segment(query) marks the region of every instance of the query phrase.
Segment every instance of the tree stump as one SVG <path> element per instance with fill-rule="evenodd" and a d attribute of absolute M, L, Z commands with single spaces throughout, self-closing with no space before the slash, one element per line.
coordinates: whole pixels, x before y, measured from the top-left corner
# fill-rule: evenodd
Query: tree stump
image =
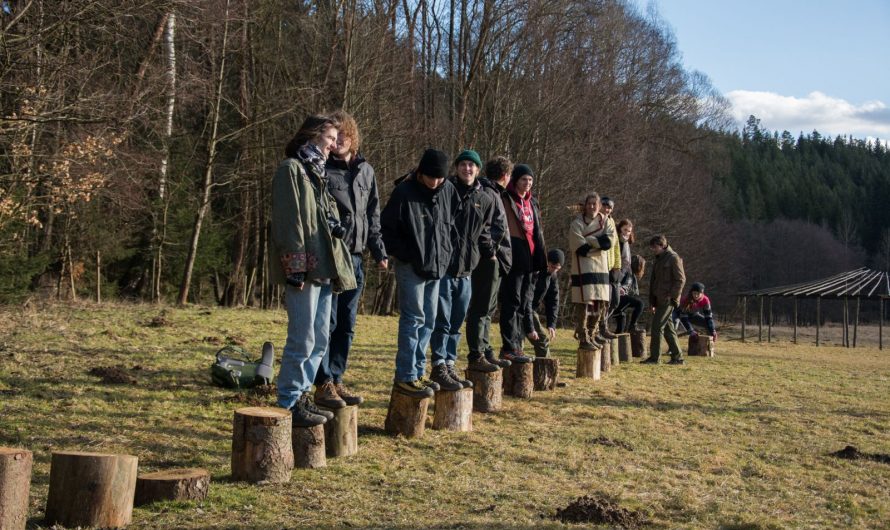
<path fill-rule="evenodd" d="M 712 337 L 705 335 L 699 335 L 695 337 L 690 336 L 688 342 L 688 356 L 696 356 L 715 357 L 715 345 Z"/>
<path fill-rule="evenodd" d="M 292 446 L 294 458 L 294 468 L 311 469 L 326 467 L 326 439 L 325 424 L 308 427 L 292 427 Z"/>
<path fill-rule="evenodd" d="M 596 381 L 601 379 L 601 350 L 592 350 L 579 348 L 577 352 L 576 363 L 576 378 L 591 378 Z"/>
<path fill-rule="evenodd" d="M 628 363 L 632 362 L 633 354 L 632 356 L 631 337 L 629 333 L 618 334 L 618 349 L 620 362 Z"/>
<path fill-rule="evenodd" d="M 28 515 L 28 505 L 33 462 L 33 456 L 30 451 L 22 449 L 0 447 L 0 529 L 21 530 L 25 529 Z"/>
<path fill-rule="evenodd" d="M 487 413 L 500 411 L 502 405 L 503 385 L 503 378 L 502 369 L 492 372 L 485 372 L 466 370 L 466 376 L 473 384 L 473 410 L 479 412 Z"/>
<path fill-rule="evenodd" d="M 614 368 L 620 365 L 619 342 L 618 338 L 609 339 L 611 358 L 611 363 Z"/>
<path fill-rule="evenodd" d="M 330 458 L 350 456 L 356 454 L 358 450 L 358 406 L 353 405 L 335 409 L 326 409 L 334 413 L 334 418 L 324 424 L 326 456 Z"/>
<path fill-rule="evenodd" d="M 388 412 L 385 422 L 385 431 L 392 434 L 401 434 L 407 438 L 422 437 L 424 433 L 430 399 L 409 396 L 393 388 L 391 395 Z"/>
<path fill-rule="evenodd" d="M 536 357 L 534 360 L 533 374 L 534 388 L 535 391 L 541 391 L 554 390 L 558 382 L 559 370 L 559 359 L 551 357 Z"/>
<path fill-rule="evenodd" d="M 432 428 L 436 430 L 445 430 L 461 432 L 467 432 L 472 431 L 473 390 L 469 388 L 453 391 L 438 391 L 435 395 L 435 407 Z"/>
<path fill-rule="evenodd" d="M 601 373 L 608 373 L 611 369 L 612 362 L 611 351 L 611 341 L 606 341 L 601 349 Z"/>
<path fill-rule="evenodd" d="M 510 366 L 502 369 L 504 373 L 503 378 L 503 393 L 514 397 L 527 399 L 532 397 L 534 387 L 533 368 L 533 363 L 514 363 Z"/>
<path fill-rule="evenodd" d="M 205 499 L 208 493 L 211 479 L 210 473 L 206 469 L 192 468 L 165 470 L 141 475 L 137 477 L 134 505 L 140 506 L 158 501 L 170 500 L 177 501 L 200 501 Z"/>
<path fill-rule="evenodd" d="M 233 480 L 255 483 L 284 483 L 289 482 L 294 463 L 291 435 L 292 423 L 291 412 L 283 408 L 269 407 L 244 407 L 234 411 L 231 465 Z"/>
<path fill-rule="evenodd" d="M 136 456 L 78 452 L 54 452 L 51 459 L 50 481 L 45 516 L 47 526 L 58 524 L 64 527 L 90 527 L 111 528 L 124 527 L 131 522 L 137 475 L 138 460 Z"/>
<path fill-rule="evenodd" d="M 641 358 L 645 357 L 647 352 L 646 347 L 646 330 L 635 330 L 630 332 L 631 340 L 631 351 L 633 357 Z"/>

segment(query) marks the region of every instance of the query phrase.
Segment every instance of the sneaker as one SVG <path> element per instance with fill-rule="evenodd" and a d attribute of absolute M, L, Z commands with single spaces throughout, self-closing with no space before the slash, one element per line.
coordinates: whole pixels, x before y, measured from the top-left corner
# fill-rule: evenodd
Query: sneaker
<path fill-rule="evenodd" d="M 434 392 L 432 389 L 421 384 L 419 380 L 408 382 L 398 382 L 394 383 L 394 389 L 405 395 L 417 398 L 428 398 L 433 396 Z"/>
<path fill-rule="evenodd" d="M 327 418 L 324 416 L 310 412 L 305 406 L 304 400 L 301 397 L 291 409 L 292 417 L 292 425 L 296 427 L 312 427 L 326 423 Z"/>
<path fill-rule="evenodd" d="M 659 364 L 659 360 L 654 358 L 650 356 L 646 359 L 640 362 L 640 364 Z"/>
<path fill-rule="evenodd" d="M 448 368 L 447 364 L 443 363 L 433 367 L 430 377 L 430 379 L 439 385 L 441 390 L 448 391 L 462 390 L 463 386 L 460 382 L 452 378 Z"/>
<path fill-rule="evenodd" d="M 467 369 L 471 371 L 484 372 L 488 373 L 497 371 L 501 368 L 497 364 L 491 363 L 484 355 L 480 355 L 476 358 L 472 358 L 468 359 L 468 364 Z"/>
<path fill-rule="evenodd" d="M 463 378 L 457 373 L 453 364 L 446 364 L 449 376 L 455 381 L 459 383 L 463 388 L 472 388 L 473 386 L 472 381 Z"/>
<path fill-rule="evenodd" d="M 510 366 L 512 364 L 509 360 L 496 358 L 492 350 L 487 350 L 484 355 L 485 359 L 491 364 L 495 365 L 501 368 L 505 368 Z"/>
<path fill-rule="evenodd" d="M 418 380 L 422 386 L 429 388 L 434 392 L 440 390 L 440 385 L 425 376 L 421 376 Z"/>
<path fill-rule="evenodd" d="M 339 396 L 335 384 L 329 380 L 316 388 L 314 399 L 315 404 L 330 409 L 339 409 L 344 407 L 348 404 Z"/>
<path fill-rule="evenodd" d="M 671 360 L 666 363 L 666 364 L 671 365 L 681 365 L 685 364 L 685 360 L 681 358 L 672 358 Z"/>
<path fill-rule="evenodd" d="M 310 413 L 322 416 L 327 420 L 330 420 L 334 418 L 334 413 L 330 411 L 320 409 L 317 407 L 309 393 L 302 394 L 301 399 L 303 402 L 303 407 Z"/>
<path fill-rule="evenodd" d="M 510 361 L 512 363 L 527 363 L 531 362 L 531 359 L 523 354 L 522 352 L 506 351 L 502 351 L 499 358 Z"/>
<path fill-rule="evenodd" d="M 337 393 L 340 397 L 346 404 L 351 406 L 355 405 L 359 405 L 363 403 L 363 399 L 360 395 L 355 394 L 351 391 L 342 383 L 336 383 L 335 386 Z"/>

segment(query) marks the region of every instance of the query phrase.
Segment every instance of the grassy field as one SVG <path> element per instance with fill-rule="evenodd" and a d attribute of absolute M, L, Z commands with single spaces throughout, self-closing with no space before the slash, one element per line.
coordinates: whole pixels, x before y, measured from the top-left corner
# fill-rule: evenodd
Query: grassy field
<path fill-rule="evenodd" d="M 128 453 L 138 456 L 141 472 L 176 467 L 207 467 L 214 477 L 209 498 L 203 503 L 161 503 L 135 509 L 131 528 L 339 528 L 343 527 L 546 528 L 571 527 L 552 516 L 583 495 L 601 496 L 640 514 L 650 528 L 890 528 L 890 464 L 868 460 L 842 460 L 828 455 L 850 444 L 867 453 L 890 453 L 890 351 L 795 345 L 785 342 L 745 345 L 722 334 L 716 359 L 693 358 L 684 367 L 622 365 L 597 382 L 574 379 L 574 344 L 569 330 L 561 330 L 555 349 L 567 386 L 523 402 L 506 397 L 503 413 L 475 416 L 473 433 L 428 431 L 422 440 L 393 439 L 382 431 L 392 374 L 397 323 L 395 318 L 361 317 L 348 382 L 367 397 L 360 411 L 360 452 L 352 457 L 330 460 L 327 469 L 294 471 L 290 484 L 257 486 L 231 482 L 229 466 L 232 410 L 260 399 L 210 386 L 208 367 L 216 350 L 227 341 L 240 342 L 256 353 L 265 339 L 283 345 L 286 321 L 284 311 L 226 310 L 213 308 L 161 309 L 150 305 L 81 305 L 0 309 L 0 446 L 26 447 L 35 453 L 29 528 L 42 528 L 52 450 L 75 450 Z M 110 386 L 88 373 L 93 367 L 123 367 L 136 383 Z"/>

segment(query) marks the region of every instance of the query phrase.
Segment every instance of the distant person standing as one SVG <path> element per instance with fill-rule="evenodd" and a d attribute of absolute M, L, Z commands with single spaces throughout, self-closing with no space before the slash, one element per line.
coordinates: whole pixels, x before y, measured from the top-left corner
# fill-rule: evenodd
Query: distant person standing
<path fill-rule="evenodd" d="M 710 301 L 708 296 L 704 294 L 705 289 L 704 284 L 695 281 L 690 288 L 689 294 L 681 300 L 676 316 L 680 321 L 686 331 L 693 337 L 697 337 L 698 333 L 693 325 L 705 327 L 709 335 L 716 341 L 717 335 Z"/>
<path fill-rule="evenodd" d="M 608 229 L 607 219 L 600 210 L 600 196 L 595 192 L 586 196 L 581 206 L 581 212 L 571 222 L 568 237 L 572 268 L 571 275 L 571 300 L 574 305 L 575 335 L 581 349 L 592 350 L 600 349 L 603 343 L 595 340 L 600 321 L 605 317 L 610 297 L 608 253 L 612 247 L 612 239 Z"/>
<path fill-rule="evenodd" d="M 600 213 L 605 217 L 606 229 L 613 244 L 607 253 L 609 273 L 609 305 L 604 316 L 599 323 L 599 336 L 606 339 L 613 339 L 618 337 L 608 329 L 607 323 L 609 318 L 615 311 L 620 301 L 620 293 L 619 284 L 621 277 L 622 259 L 620 239 L 612 213 L 615 207 L 614 199 L 604 196 L 600 199 L 601 207 Z"/>
<path fill-rule="evenodd" d="M 650 356 L 641 363 L 658 365 L 660 356 L 661 339 L 663 335 L 667 343 L 671 357 L 669 364 L 684 364 L 677 334 L 672 321 L 672 314 L 679 305 L 679 301 L 685 281 L 685 274 L 682 260 L 668 244 L 666 237 L 662 235 L 655 235 L 650 240 L 650 248 L 656 256 L 652 268 L 649 293 L 650 308 L 654 313 L 650 330 Z"/>
<path fill-rule="evenodd" d="M 534 329 L 538 336 L 538 340 L 530 340 L 534 348 L 536 357 L 549 357 L 551 340 L 555 340 L 560 298 L 559 280 L 558 275 L 564 264 L 565 258 L 563 251 L 559 249 L 550 249 L 547 254 L 547 270 L 538 272 L 535 282 L 535 288 L 532 303 Z M 542 303 L 546 326 L 544 325 L 538 312 Z"/>

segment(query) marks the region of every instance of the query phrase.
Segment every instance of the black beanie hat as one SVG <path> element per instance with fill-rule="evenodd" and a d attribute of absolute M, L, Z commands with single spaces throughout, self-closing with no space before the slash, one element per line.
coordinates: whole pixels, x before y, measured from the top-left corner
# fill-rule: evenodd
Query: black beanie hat
<path fill-rule="evenodd" d="M 511 182 L 517 180 L 523 176 L 528 175 L 534 177 L 533 171 L 531 167 L 525 164 L 516 164 L 513 169 L 510 178 Z"/>
<path fill-rule="evenodd" d="M 446 178 L 449 170 L 449 158 L 444 152 L 433 149 L 427 149 L 423 154 L 417 169 L 418 173 L 426 175 L 433 178 Z"/>
<path fill-rule="evenodd" d="M 613 208 L 614 208 L 615 204 L 613 200 L 607 196 L 603 196 L 600 200 L 601 205 L 605 206 L 607 205 Z"/>
<path fill-rule="evenodd" d="M 695 282 L 691 284 L 690 288 L 690 292 L 697 291 L 703 293 L 704 293 L 705 289 L 705 287 L 703 283 L 697 282 Z"/>
<path fill-rule="evenodd" d="M 565 259 L 563 250 L 557 249 L 552 249 L 547 252 L 547 261 L 550 263 L 555 263 L 560 265 L 560 266 L 564 265 L 564 259 Z"/>

